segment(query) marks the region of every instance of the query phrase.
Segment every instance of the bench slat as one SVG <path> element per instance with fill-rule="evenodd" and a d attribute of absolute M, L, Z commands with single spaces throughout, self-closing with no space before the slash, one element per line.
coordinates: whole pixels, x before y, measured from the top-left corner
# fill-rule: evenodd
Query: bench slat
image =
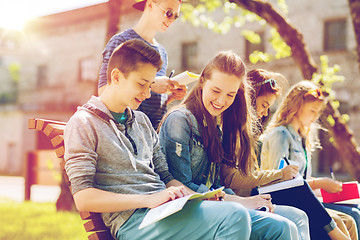
<path fill-rule="evenodd" d="M 36 129 L 36 119 L 28 119 L 28 128 L 31 129 Z"/>
<path fill-rule="evenodd" d="M 96 218 L 94 219 L 90 219 L 86 222 L 83 224 L 87 232 L 95 231 L 99 231 L 104 230 L 104 231 L 108 230 L 108 229 L 103 222 L 104 221 L 100 218 Z"/>
<path fill-rule="evenodd" d="M 65 125 L 61 125 L 49 123 L 49 124 L 46 125 L 43 131 L 44 134 L 49 137 L 52 138 L 58 135 L 63 135 L 65 127 Z"/>
<path fill-rule="evenodd" d="M 97 218 L 101 218 L 101 213 L 87 212 L 79 212 L 81 219 L 84 220 L 92 219 Z"/>
<path fill-rule="evenodd" d="M 60 146 L 60 147 L 55 149 L 55 152 L 58 158 L 63 158 L 65 153 L 65 149 L 64 146 Z"/>
<path fill-rule="evenodd" d="M 113 240 L 113 238 L 110 233 L 110 231 L 102 231 L 100 232 L 95 232 L 88 236 L 88 239 L 91 240 Z"/>
<path fill-rule="evenodd" d="M 51 139 L 52 146 L 55 148 L 59 146 L 60 145 L 64 145 L 64 140 L 63 135 L 58 135 L 54 137 Z"/>

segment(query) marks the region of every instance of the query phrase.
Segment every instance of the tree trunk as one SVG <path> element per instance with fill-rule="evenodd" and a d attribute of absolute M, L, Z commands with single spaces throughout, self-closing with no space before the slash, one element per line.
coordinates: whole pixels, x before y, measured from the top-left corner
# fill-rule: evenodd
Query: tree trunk
<path fill-rule="evenodd" d="M 354 30 L 356 41 L 356 47 L 358 59 L 359 68 L 360 70 L 360 0 L 348 0 L 349 4 L 350 12 L 352 18 Z"/>
<path fill-rule="evenodd" d="M 76 209 L 72 194 L 67 183 L 62 173 L 62 180 L 60 184 L 60 187 L 61 191 L 56 203 L 57 212 L 58 211 L 76 211 Z"/>
<path fill-rule="evenodd" d="M 108 10 L 109 8 L 108 14 L 107 25 L 106 27 L 105 46 L 111 38 L 111 37 L 119 32 L 121 10 L 122 0 L 109 0 L 108 3 Z M 94 95 L 97 96 L 98 94 L 98 82 L 96 82 L 94 87 Z"/>
<path fill-rule="evenodd" d="M 299 68 L 300 68 L 304 78 L 305 79 L 311 80 L 314 73 L 317 72 L 317 68 L 303 40 L 302 34 L 284 17 L 275 10 L 270 3 L 258 0 L 229 0 L 232 2 L 243 8 L 256 14 L 267 21 L 268 24 L 275 28 L 283 39 L 292 50 L 292 56 Z M 358 181 L 360 181 L 360 155 L 360 150 L 347 124 L 341 119 L 339 111 L 330 104 L 332 103 L 328 103 L 325 110 L 322 115 L 321 118 L 324 125 L 329 131 L 330 135 L 334 137 L 334 144 L 341 156 L 344 164 L 347 170 L 352 177 Z M 334 127 L 328 123 L 327 118 L 330 114 L 335 121 Z M 359 0 L 349 0 L 349 2 L 359 2 Z M 359 15 L 359 11 L 355 9 L 355 14 Z M 357 17 L 356 21 L 360 21 L 359 17 Z M 358 3 L 355 7 L 359 7 Z"/>
<path fill-rule="evenodd" d="M 326 128 L 331 130 L 331 134 L 334 139 L 334 144 L 340 153 L 342 157 L 347 159 L 343 159 L 343 162 L 347 170 L 351 173 L 352 177 L 359 181 L 360 176 L 359 159 L 359 148 L 351 130 L 344 121 L 341 117 L 340 112 L 333 110 L 338 110 L 332 107 L 330 102 L 328 102 L 326 107 L 323 113 L 320 118 L 320 120 L 323 125 Z M 330 115 L 334 118 L 335 122 L 335 126 L 331 126 L 327 120 L 327 116 L 331 116 Z"/>
<path fill-rule="evenodd" d="M 109 41 L 111 37 L 117 33 L 118 33 L 119 29 L 120 21 L 121 10 L 122 0 L 110 0 L 108 1 L 109 13 L 107 23 L 107 29 L 105 41 L 105 44 Z"/>

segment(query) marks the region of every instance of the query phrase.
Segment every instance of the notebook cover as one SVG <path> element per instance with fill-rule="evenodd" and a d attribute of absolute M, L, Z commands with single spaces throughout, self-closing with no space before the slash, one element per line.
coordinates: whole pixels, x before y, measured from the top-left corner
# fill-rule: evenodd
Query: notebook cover
<path fill-rule="evenodd" d="M 354 181 L 355 182 L 344 182 L 342 186 L 342 191 L 338 193 L 329 193 L 322 189 L 321 188 L 321 193 L 323 200 L 324 203 L 330 203 L 342 201 L 359 198 L 359 191 L 358 182 Z"/>

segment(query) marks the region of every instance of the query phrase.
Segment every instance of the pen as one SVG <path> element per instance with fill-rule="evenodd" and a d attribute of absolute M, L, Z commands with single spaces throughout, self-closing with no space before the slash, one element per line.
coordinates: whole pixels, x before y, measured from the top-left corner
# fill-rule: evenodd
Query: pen
<path fill-rule="evenodd" d="M 287 164 L 288 165 L 290 165 L 289 161 L 285 155 L 284 158 L 283 158 Z"/>
<path fill-rule="evenodd" d="M 334 174 L 332 168 L 333 167 L 330 167 L 330 171 L 332 179 L 335 180 Z"/>
<path fill-rule="evenodd" d="M 170 79 L 172 77 L 175 71 L 174 69 L 173 69 L 170 74 L 169 77 Z"/>

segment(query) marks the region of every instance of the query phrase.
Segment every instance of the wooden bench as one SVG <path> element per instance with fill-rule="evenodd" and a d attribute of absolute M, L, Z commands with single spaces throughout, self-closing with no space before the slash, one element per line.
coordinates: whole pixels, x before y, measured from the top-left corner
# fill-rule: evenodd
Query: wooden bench
<path fill-rule="evenodd" d="M 27 128 L 37 130 L 42 132 L 49 138 L 57 156 L 61 160 L 60 165 L 66 183 L 71 192 L 71 187 L 69 179 L 65 171 L 65 165 L 64 156 L 65 150 L 63 134 L 66 124 L 65 122 L 61 122 L 34 118 L 36 119 L 29 119 Z M 86 231 L 91 234 L 88 237 L 89 240 L 114 240 L 110 233 L 110 231 L 104 224 L 100 213 L 86 212 L 79 212 L 81 217 L 84 221 L 84 227 Z"/>

